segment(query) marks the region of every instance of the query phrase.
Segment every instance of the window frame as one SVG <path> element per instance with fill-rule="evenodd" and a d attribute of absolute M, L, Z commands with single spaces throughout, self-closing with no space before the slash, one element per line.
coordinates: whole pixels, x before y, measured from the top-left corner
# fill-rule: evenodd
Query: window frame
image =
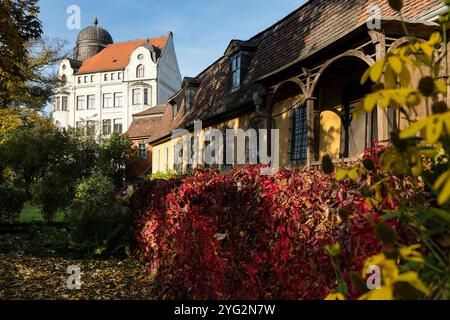
<path fill-rule="evenodd" d="M 122 108 L 124 106 L 123 101 L 123 93 L 121 92 L 116 92 L 115 94 L 114 92 L 113 103 L 113 107 L 116 108 Z M 120 102 L 121 103 L 117 103 L 118 98 Z"/>
<path fill-rule="evenodd" d="M 115 133 L 122 134 L 123 132 L 123 120 L 122 118 L 118 118 L 113 120 L 113 133 Z M 116 126 L 117 126 L 120 125 L 120 130 L 116 130 Z"/>
<path fill-rule="evenodd" d="M 105 136 L 110 136 L 112 133 L 112 120 L 110 119 L 103 119 L 102 124 L 102 134 Z M 109 129 L 107 130 L 105 130 L 105 127 Z"/>
<path fill-rule="evenodd" d="M 76 97 L 76 108 L 77 112 L 79 110 L 86 110 L 86 97 L 83 95 L 81 95 Z M 80 102 L 82 102 L 81 108 L 80 106 Z"/>
<path fill-rule="evenodd" d="M 113 97 L 111 93 L 103 93 L 103 109 L 112 109 L 113 107 Z M 107 107 L 105 103 L 106 101 L 107 99 L 109 102 Z M 108 99 L 105 98 L 108 97 Z"/>
<path fill-rule="evenodd" d="M 148 158 L 148 151 L 147 144 L 142 142 L 138 144 L 138 154 L 139 158 L 143 160 L 147 160 Z"/>
<path fill-rule="evenodd" d="M 149 105 L 149 90 L 148 88 L 144 88 L 143 91 L 143 104 L 145 105 Z"/>
<path fill-rule="evenodd" d="M 86 109 L 89 110 L 95 110 L 96 108 L 95 94 L 91 94 L 86 96 Z M 93 101 L 93 106 L 91 106 L 91 102 Z"/>
<path fill-rule="evenodd" d="M 135 105 L 140 105 L 141 95 L 141 89 L 139 88 L 134 88 L 136 89 L 132 89 L 132 105 L 137 106 Z M 137 96 L 135 96 L 135 93 L 137 93 Z"/>
<path fill-rule="evenodd" d="M 62 96 L 61 99 L 61 111 L 68 111 L 68 97 L 66 96 Z"/>
<path fill-rule="evenodd" d="M 136 78 L 144 78 L 145 76 L 145 68 L 143 64 L 139 64 L 136 68 Z"/>
<path fill-rule="evenodd" d="M 237 53 L 231 58 L 230 65 L 230 86 L 232 91 L 238 90 L 239 89 L 241 85 L 242 63 L 242 57 L 241 53 Z M 236 79 L 236 84 L 235 82 Z"/>
<path fill-rule="evenodd" d="M 305 163 L 307 162 L 308 144 L 308 119 L 307 108 L 305 104 L 302 104 L 293 110 L 292 121 L 291 143 L 290 158 L 292 162 Z"/>
<path fill-rule="evenodd" d="M 61 107 L 60 103 L 61 99 L 60 97 L 55 97 L 55 111 L 61 111 Z"/>

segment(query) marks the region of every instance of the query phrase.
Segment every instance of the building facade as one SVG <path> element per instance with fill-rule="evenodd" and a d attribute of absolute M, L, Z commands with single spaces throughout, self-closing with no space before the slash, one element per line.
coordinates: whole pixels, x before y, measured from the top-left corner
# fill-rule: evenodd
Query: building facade
<path fill-rule="evenodd" d="M 329 153 L 336 161 L 353 161 L 359 158 L 364 149 L 371 146 L 373 139 L 385 144 L 389 141 L 391 131 L 404 125 L 400 115 L 377 107 L 371 114 L 365 114 L 358 119 L 352 119 L 352 112 L 356 106 L 371 89 L 371 85 L 361 85 L 360 80 L 365 70 L 394 49 L 408 43 L 400 16 L 390 8 L 387 1 L 375 0 L 311 0 L 270 27 L 247 40 L 232 40 L 223 56 L 194 78 L 185 78 L 179 91 L 169 99 L 169 105 L 160 119 L 164 126 L 147 137 L 152 153 L 151 172 L 178 171 L 185 172 L 203 164 L 202 159 L 192 158 L 193 153 L 180 154 L 181 146 L 189 141 L 200 157 L 212 140 L 204 134 L 210 129 L 217 129 L 224 133 L 230 130 L 234 132 L 269 128 L 279 130 L 279 144 L 277 150 L 270 150 L 277 155 L 280 167 L 293 166 L 314 166 L 319 164 L 322 156 Z M 436 18 L 448 9 L 441 0 L 405 0 L 402 16 L 411 35 L 423 39 L 428 39 L 433 32 L 441 30 Z M 247 137 L 242 141 L 224 141 L 223 151 L 229 147 L 228 143 L 236 145 L 231 154 L 225 155 L 238 163 L 237 144 L 245 145 L 247 159 L 249 148 L 256 143 Z M 430 113 L 427 106 L 423 104 L 416 107 L 413 113 L 420 118 Z M 215 167 L 225 170 L 241 165 L 229 165 L 222 160 Z M 177 138 L 172 136 L 177 128 L 189 133 Z M 421 74 L 413 74 L 411 85 L 416 86 Z M 199 132 L 195 130 L 195 120 L 202 120 L 202 128 Z M 174 160 L 183 158 L 183 163 L 179 164 Z"/>
<path fill-rule="evenodd" d="M 110 34 L 98 25 L 96 18 L 93 25 L 82 30 L 78 37 L 73 59 L 66 59 L 61 62 L 58 73 L 59 78 L 62 84 L 58 89 L 54 102 L 53 118 L 56 125 L 62 128 L 78 128 L 97 138 L 107 136 L 114 132 L 125 133 L 131 125 L 133 115 L 166 102 L 168 98 L 180 89 L 182 79 L 178 65 L 172 32 L 162 37 L 114 43 Z"/>

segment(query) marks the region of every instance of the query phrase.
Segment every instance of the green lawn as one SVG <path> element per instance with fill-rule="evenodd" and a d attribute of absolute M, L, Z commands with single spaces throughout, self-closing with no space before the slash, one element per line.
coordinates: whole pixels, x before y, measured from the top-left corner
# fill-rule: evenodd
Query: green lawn
<path fill-rule="evenodd" d="M 38 222 L 43 221 L 43 219 L 41 213 L 41 207 L 30 203 L 26 203 L 20 215 L 20 222 L 25 222 L 23 223 L 32 222 Z M 64 217 L 64 215 L 62 212 L 58 212 L 56 216 L 55 221 L 58 222 L 62 221 Z"/>

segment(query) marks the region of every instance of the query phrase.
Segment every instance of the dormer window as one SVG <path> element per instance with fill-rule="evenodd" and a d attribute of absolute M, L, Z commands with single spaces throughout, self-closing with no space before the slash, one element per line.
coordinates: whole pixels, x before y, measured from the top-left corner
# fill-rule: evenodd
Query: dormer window
<path fill-rule="evenodd" d="M 242 55 L 238 54 L 231 59 L 231 73 L 230 77 L 231 83 L 231 90 L 235 90 L 239 88 L 241 83 L 241 56 Z"/>
<path fill-rule="evenodd" d="M 137 68 L 136 73 L 136 78 L 143 78 L 144 76 L 144 67 L 141 63 Z"/>

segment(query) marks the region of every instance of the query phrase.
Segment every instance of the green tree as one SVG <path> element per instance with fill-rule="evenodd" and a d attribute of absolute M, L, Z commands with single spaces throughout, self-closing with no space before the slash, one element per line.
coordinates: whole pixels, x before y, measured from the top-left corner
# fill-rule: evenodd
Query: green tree
<path fill-rule="evenodd" d="M 28 92 L 26 83 L 27 79 L 26 73 L 29 68 L 29 64 L 27 47 L 27 43 L 40 37 L 42 33 L 42 26 L 37 16 L 39 12 L 39 8 L 37 5 L 38 0 L 1 0 L 0 5 L 0 104 L 0 108 L 4 108 L 9 106 L 20 96 Z"/>
<path fill-rule="evenodd" d="M 66 216 L 66 220 L 68 223 L 69 229 L 80 250 L 91 255 L 103 255 L 118 254 L 123 255 L 133 236 L 132 221 L 128 210 L 124 210 L 116 198 L 116 189 L 112 179 L 98 172 L 96 172 L 89 177 L 81 181 L 76 188 L 76 194 L 72 205 Z"/>
<path fill-rule="evenodd" d="M 101 172 L 112 179 L 116 187 L 119 188 L 123 183 L 127 177 L 127 167 L 136 160 L 136 157 L 131 150 L 132 142 L 125 136 L 114 133 L 111 137 L 103 140 L 101 146 L 98 162 L 98 167 Z"/>

